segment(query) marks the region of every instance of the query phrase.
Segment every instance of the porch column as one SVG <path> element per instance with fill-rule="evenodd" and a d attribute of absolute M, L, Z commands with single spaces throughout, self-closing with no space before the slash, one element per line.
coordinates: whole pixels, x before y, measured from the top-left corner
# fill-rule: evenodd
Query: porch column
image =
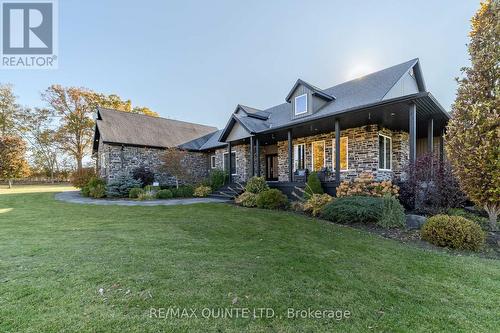
<path fill-rule="evenodd" d="M 292 135 L 292 129 L 288 130 L 288 168 L 289 178 L 289 182 L 293 182 L 293 154 Z"/>
<path fill-rule="evenodd" d="M 431 118 L 428 120 L 427 133 L 427 149 L 428 153 L 433 153 L 433 137 L 434 127 L 433 118 Z"/>
<path fill-rule="evenodd" d="M 443 128 L 440 133 L 439 148 L 439 156 L 440 162 L 443 162 L 444 158 L 444 137 L 445 131 Z"/>
<path fill-rule="evenodd" d="M 254 163 L 254 138 L 252 135 L 250 138 L 250 173 L 251 177 L 255 176 Z"/>
<path fill-rule="evenodd" d="M 416 104 L 412 102 L 409 106 L 409 151 L 410 157 L 409 155 L 410 163 L 414 164 L 416 160 Z"/>
<path fill-rule="evenodd" d="M 335 181 L 338 183 L 336 184 L 340 183 L 340 123 L 338 119 L 336 119 L 335 122 Z"/>
<path fill-rule="evenodd" d="M 260 163 L 260 142 L 258 137 L 256 137 L 255 140 L 256 147 L 256 151 L 257 169 L 257 176 L 259 177 L 261 176 Z"/>
<path fill-rule="evenodd" d="M 229 179 L 229 183 L 232 183 L 232 157 L 231 159 L 232 151 L 232 147 L 231 142 L 228 142 L 228 163 Z"/>

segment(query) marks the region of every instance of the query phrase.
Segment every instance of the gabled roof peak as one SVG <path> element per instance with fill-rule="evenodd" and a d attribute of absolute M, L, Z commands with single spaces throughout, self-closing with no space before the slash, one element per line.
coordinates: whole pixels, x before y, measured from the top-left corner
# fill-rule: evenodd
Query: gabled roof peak
<path fill-rule="evenodd" d="M 335 96 L 334 96 L 327 94 L 321 89 L 299 78 L 294 85 L 288 94 L 285 99 L 286 102 L 290 102 L 293 94 L 298 87 L 302 85 L 306 87 L 313 92 L 311 93 L 316 96 L 324 99 L 328 101 L 331 101 L 335 99 Z"/>

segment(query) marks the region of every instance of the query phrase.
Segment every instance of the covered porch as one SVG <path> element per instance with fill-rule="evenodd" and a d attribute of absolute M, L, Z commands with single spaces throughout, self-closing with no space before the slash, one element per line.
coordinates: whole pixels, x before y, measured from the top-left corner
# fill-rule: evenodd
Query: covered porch
<path fill-rule="evenodd" d="M 335 188 L 342 179 L 354 178 L 362 172 L 371 172 L 381 179 L 401 178 L 402 168 L 408 163 L 413 163 L 418 155 L 428 152 L 437 152 L 442 159 L 444 146 L 443 135 L 449 116 L 434 98 L 429 93 L 420 93 L 401 98 L 385 101 L 354 110 L 348 110 L 326 117 L 316 117 L 312 115 L 308 121 L 298 121 L 282 127 L 269 129 L 238 140 L 229 141 L 227 149 L 230 157 L 234 149 L 241 149 L 244 145 L 246 153 L 246 169 L 244 180 L 253 176 L 264 176 L 273 186 L 285 188 L 297 186 L 304 183 L 309 172 L 314 171 L 318 172 L 325 188 Z M 242 160 L 234 167 L 232 159 L 228 159 L 229 168 L 241 169 Z"/>

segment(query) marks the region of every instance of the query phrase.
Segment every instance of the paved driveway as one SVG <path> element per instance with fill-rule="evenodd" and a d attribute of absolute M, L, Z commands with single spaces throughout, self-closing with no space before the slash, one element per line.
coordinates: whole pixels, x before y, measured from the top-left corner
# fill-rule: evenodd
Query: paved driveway
<path fill-rule="evenodd" d="M 178 205 L 186 205 L 200 203 L 220 203 L 229 202 L 228 200 L 209 198 L 192 198 L 178 199 L 160 200 L 140 201 L 124 199 L 94 199 L 81 196 L 80 191 L 70 191 L 66 192 L 62 192 L 55 195 L 56 200 L 62 201 L 70 203 L 103 205 L 136 206 L 157 206 L 161 205 L 165 206 Z"/>

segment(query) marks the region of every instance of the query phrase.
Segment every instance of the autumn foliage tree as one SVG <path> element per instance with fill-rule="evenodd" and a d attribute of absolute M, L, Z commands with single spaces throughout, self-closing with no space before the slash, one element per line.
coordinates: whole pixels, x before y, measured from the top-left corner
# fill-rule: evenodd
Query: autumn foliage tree
<path fill-rule="evenodd" d="M 448 125 L 446 139 L 448 156 L 462 189 L 472 201 L 486 210 L 489 216 L 491 230 L 497 230 L 496 222 L 500 211 L 500 119 L 499 114 L 500 46 L 500 19 L 499 15 L 500 7 L 498 0 L 489 0 L 482 3 L 479 10 L 471 20 L 472 27 L 468 49 L 472 66 L 461 69 L 464 77 L 458 80 L 458 87 L 457 96 L 452 111 L 452 118 Z"/>
<path fill-rule="evenodd" d="M 14 136 L 0 136 L 0 179 L 7 179 L 9 184 L 9 188 L 11 188 L 13 179 L 25 177 L 29 175 L 29 167 L 25 157 L 26 149 L 26 144 L 20 137 Z"/>
<path fill-rule="evenodd" d="M 171 148 L 167 148 L 163 155 L 163 167 L 164 171 L 175 178 L 177 189 L 179 186 L 179 181 L 190 182 L 193 180 L 193 176 L 190 171 L 191 169 L 188 165 L 187 167 L 185 160 L 188 153 L 184 150 L 173 147 Z"/>

